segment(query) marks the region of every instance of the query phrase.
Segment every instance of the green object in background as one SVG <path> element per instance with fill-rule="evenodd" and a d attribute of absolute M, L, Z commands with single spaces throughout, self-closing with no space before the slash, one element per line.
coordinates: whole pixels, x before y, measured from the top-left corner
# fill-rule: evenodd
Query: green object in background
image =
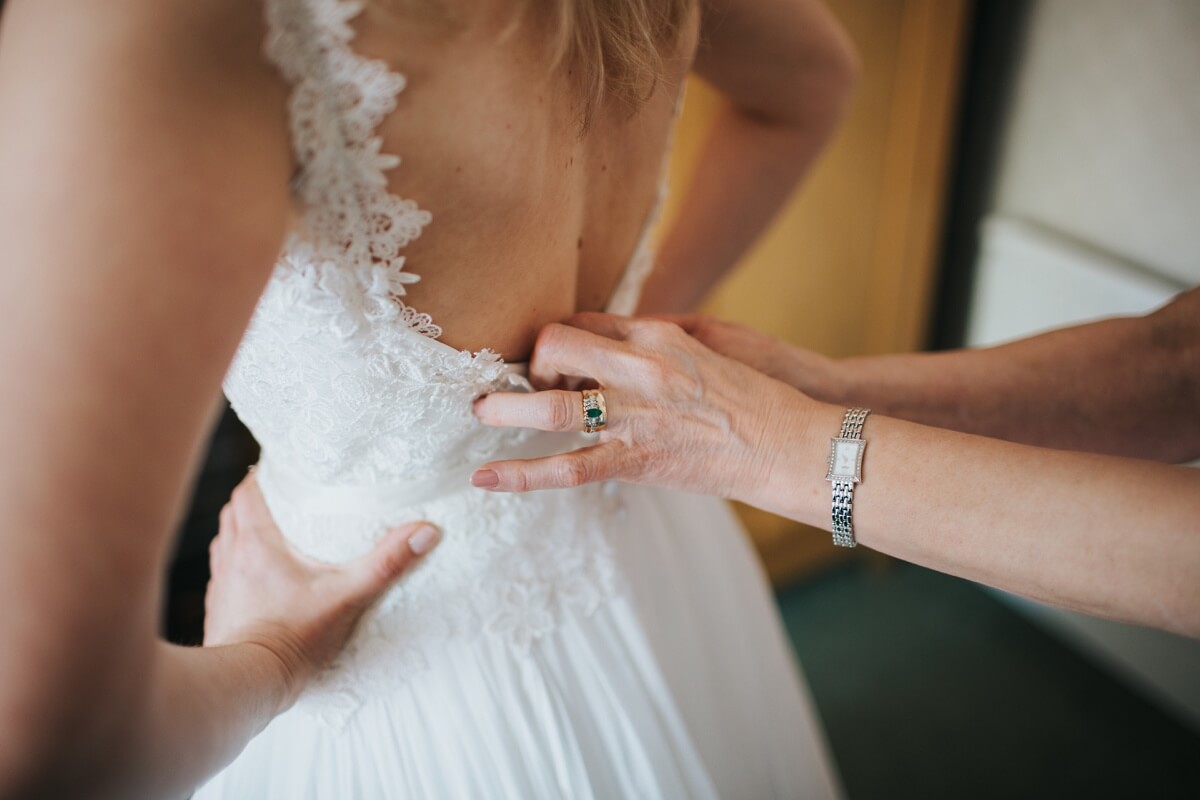
<path fill-rule="evenodd" d="M 955 798 L 1021 800 L 1200 798 L 1200 735 L 1149 703 L 974 584 L 900 562 L 884 566 L 857 561 L 778 593 L 785 623 L 812 690 L 849 800 Z"/>

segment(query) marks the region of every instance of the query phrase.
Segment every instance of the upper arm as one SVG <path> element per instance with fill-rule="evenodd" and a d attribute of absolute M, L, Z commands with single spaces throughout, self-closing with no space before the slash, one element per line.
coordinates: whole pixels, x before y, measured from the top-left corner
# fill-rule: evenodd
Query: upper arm
<path fill-rule="evenodd" d="M 69 720 L 71 703 L 134 700 L 144 677 L 137 668 L 153 643 L 160 563 L 228 362 L 270 270 L 287 220 L 289 161 L 282 84 L 259 56 L 262 37 L 260 4 L 229 0 L 196 3 L 183 0 L 13 0 L 6 9 L 0 36 L 0 316 L 0 379 L 5 402 L 0 427 L 0 606 L 9 610 L 0 617 L 0 738 L 29 746 Z M 90 686 L 76 694 L 85 658 Z M 3 733 L 15 723 L 23 726 L 20 737 Z"/>
<path fill-rule="evenodd" d="M 772 121 L 804 124 L 814 116 L 837 117 L 857 78 L 858 62 L 854 47 L 839 23 L 820 0 L 702 0 L 701 40 L 694 69 L 742 110 Z"/>

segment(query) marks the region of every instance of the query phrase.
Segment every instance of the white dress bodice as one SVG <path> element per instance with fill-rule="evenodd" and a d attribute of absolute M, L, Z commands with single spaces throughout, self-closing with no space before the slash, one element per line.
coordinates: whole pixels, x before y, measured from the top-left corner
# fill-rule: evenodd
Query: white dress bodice
<path fill-rule="evenodd" d="M 421 517 L 441 524 L 446 540 L 430 562 L 388 595 L 364 624 L 339 664 L 304 701 L 332 721 L 343 720 L 374 690 L 421 666 L 423 647 L 456 637 L 495 636 L 523 648 L 570 609 L 591 609 L 619 590 L 611 559 L 595 521 L 613 514 L 616 490 L 593 486 L 567 496 L 542 493 L 523 496 L 492 495 L 469 487 L 469 472 L 489 459 L 559 452 L 581 445 L 582 437 L 483 427 L 472 414 L 472 402 L 484 393 L 530 389 L 521 365 L 509 365 L 489 349 L 473 354 L 444 345 L 435 321 L 405 304 L 405 286 L 419 279 L 406 266 L 402 248 L 432 222 L 431 214 L 389 192 L 384 174 L 400 161 L 382 152 L 376 129 L 405 85 L 404 77 L 353 52 L 350 22 L 361 6 L 347 0 L 267 0 L 268 55 L 292 86 L 290 120 L 298 171 L 292 187 L 304 224 L 289 236 L 223 385 L 232 406 L 263 447 L 258 482 L 286 538 L 311 556 L 337 562 L 361 556 L 387 527 Z M 661 195 L 608 309 L 631 313 L 652 260 L 648 233 L 661 205 Z M 403 645 L 387 633 L 403 630 Z"/>

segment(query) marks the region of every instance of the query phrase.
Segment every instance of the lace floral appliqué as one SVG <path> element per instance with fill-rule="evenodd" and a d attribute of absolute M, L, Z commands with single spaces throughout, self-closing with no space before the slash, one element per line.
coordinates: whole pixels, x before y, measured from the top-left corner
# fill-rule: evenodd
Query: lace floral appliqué
<path fill-rule="evenodd" d="M 493 352 L 460 352 L 435 340 L 442 332 L 431 319 L 404 304 L 405 288 L 418 278 L 406 271 L 402 250 L 430 221 L 430 214 L 388 192 L 385 173 L 400 161 L 384 153 L 375 128 L 395 106 L 405 78 L 353 52 L 350 22 L 362 6 L 343 0 L 266 0 L 267 54 L 293 87 L 290 114 L 298 171 L 292 190 L 303 211 L 304 228 L 289 236 L 227 376 L 224 390 L 264 449 L 259 483 L 281 529 L 294 546 L 314 557 L 335 562 L 361 556 L 388 527 L 413 519 L 431 519 L 445 536 L 438 550 L 376 606 L 337 663 L 299 703 L 335 728 L 345 723 L 360 705 L 395 689 L 429 667 L 443 648 L 476 642 L 525 654 L 570 615 L 589 614 L 619 591 L 615 562 L 599 521 L 610 518 L 609 496 L 593 486 L 568 494 L 493 495 L 468 487 L 469 467 L 516 452 L 531 436 L 530 432 L 484 427 L 472 415 L 472 402 L 486 392 L 528 388 L 528 384 Z M 284 466 L 308 485 L 335 489 L 448 483 L 429 499 L 369 510 L 351 503 L 316 514 L 284 501 L 281 485 L 270 480 L 272 464 Z"/>

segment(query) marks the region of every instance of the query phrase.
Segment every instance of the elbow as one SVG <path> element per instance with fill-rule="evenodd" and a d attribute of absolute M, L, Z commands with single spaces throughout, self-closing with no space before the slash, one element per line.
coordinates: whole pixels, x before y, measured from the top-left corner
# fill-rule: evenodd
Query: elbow
<path fill-rule="evenodd" d="M 62 702 L 57 702 L 52 682 L 44 678 L 48 671 L 16 655 L 20 652 L 19 643 L 3 641 L 6 652 L 0 650 L 0 669 L 0 800 L 22 797 L 38 797 L 50 795 L 48 783 L 52 770 L 54 742 L 68 731 Z M 60 748 L 66 742 L 59 741 Z"/>
<path fill-rule="evenodd" d="M 25 680 L 9 671 L 0 678 L 0 799 L 75 796 L 83 792 L 100 795 L 102 784 L 112 775 L 120 772 L 128 753 L 129 732 L 124 725 L 126 714 L 105 702 L 105 687 L 100 685 L 87 692 L 85 687 L 27 675 Z"/>
<path fill-rule="evenodd" d="M 79 725 L 70 709 L 55 699 L 48 686 L 21 680 L 9 672 L 0 686 L 0 768 L 0 799 L 55 796 L 62 794 L 61 775 L 72 771 L 75 738 L 70 732 Z"/>
<path fill-rule="evenodd" d="M 98 721 L 84 713 L 73 713 L 59 716 L 60 725 L 48 726 L 31 717 L 20 720 L 9 718 L 0 720 L 0 740 L 5 744 L 0 749 L 0 800 L 15 800 L 19 798 L 66 797 L 83 795 L 108 796 L 108 781 L 120 773 L 127 754 L 118 737 L 90 737 L 86 731 L 96 728 Z M 34 709 L 33 713 L 55 713 L 55 709 Z"/>
<path fill-rule="evenodd" d="M 1195 581 L 1188 576 L 1188 582 L 1181 592 L 1181 597 L 1164 615 L 1157 623 L 1159 627 L 1169 632 L 1190 638 L 1200 640 L 1200 590 L 1195 585 Z"/>
<path fill-rule="evenodd" d="M 81 686 L 82 682 L 63 666 L 70 660 L 65 652 L 54 652 L 42 643 L 3 634 L 0 638 L 0 800 L 11 798 L 60 796 L 64 793 L 56 782 L 74 769 L 77 746 L 90 721 L 82 718 L 87 705 Z"/>
<path fill-rule="evenodd" d="M 862 72 L 862 63 L 858 50 L 845 32 L 839 29 L 839 35 L 830 45 L 825 72 L 828 85 L 828 93 L 839 117 L 849 103 L 860 81 Z"/>
<path fill-rule="evenodd" d="M 833 25 L 818 46 L 811 46 L 798 53 L 790 69 L 792 93 L 784 120 L 807 138 L 823 141 L 833 134 L 846 111 L 861 79 L 862 65 L 859 53 L 850 39 L 840 27 Z"/>
<path fill-rule="evenodd" d="M 57 788 L 52 780 L 56 768 L 55 763 L 56 759 L 49 742 L 42 737 L 31 735 L 29 728 L 11 719 L 0 720 L 0 740 L 5 743 L 0 749 L 0 800 L 7 800 L 19 798 L 53 796 Z M 61 754 L 56 767 L 61 770 Z"/>
<path fill-rule="evenodd" d="M 1142 362 L 1150 365 L 1153 372 L 1149 379 L 1155 397 L 1159 398 L 1156 417 L 1176 420 L 1167 437 L 1160 434 L 1161 450 L 1154 455 L 1161 460 L 1173 463 L 1184 463 L 1200 459 L 1200 415 L 1195 412 L 1200 406 L 1200 286 L 1180 294 L 1170 303 L 1142 319 L 1146 356 Z"/>
<path fill-rule="evenodd" d="M 41 797 L 114 796 L 108 784 L 123 775 L 145 741 L 144 722 L 151 698 L 155 642 L 142 625 L 113 625 L 109 621 L 123 612 L 93 600 L 86 610 L 47 591 L 38 613 L 13 614 L 0 619 L 0 799 Z"/>
<path fill-rule="evenodd" d="M 793 33 L 798 44 L 791 59 L 787 59 L 785 63 L 792 75 L 792 84 L 799 90 L 803 107 L 822 109 L 836 118 L 846 108 L 861 78 L 863 69 L 861 57 L 851 37 L 834 14 L 822 4 L 815 12 L 796 18 Z"/>

